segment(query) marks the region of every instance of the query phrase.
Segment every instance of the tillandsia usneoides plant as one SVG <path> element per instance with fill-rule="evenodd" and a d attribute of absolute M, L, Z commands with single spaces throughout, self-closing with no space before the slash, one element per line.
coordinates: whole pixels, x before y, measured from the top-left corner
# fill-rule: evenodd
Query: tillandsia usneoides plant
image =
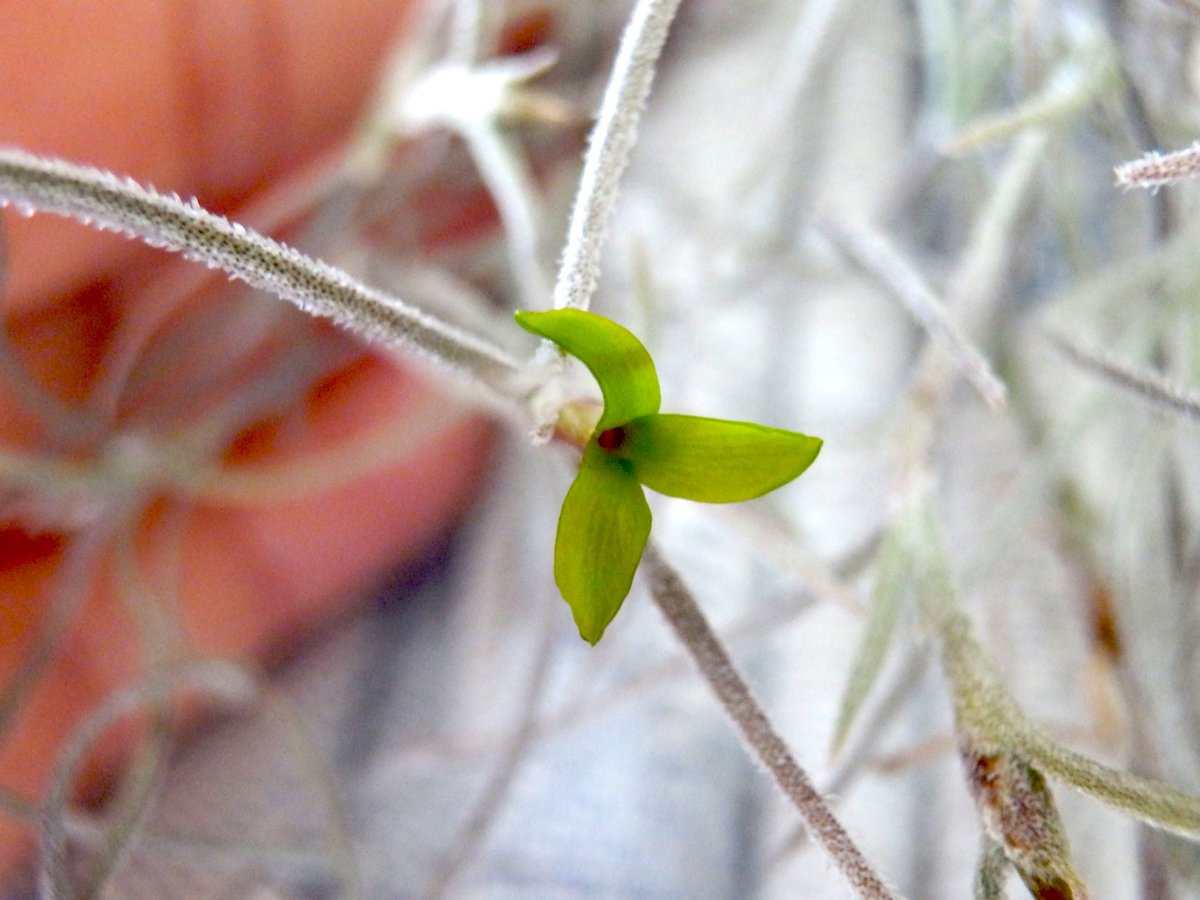
<path fill-rule="evenodd" d="M 867 17 L 853 0 L 743 5 L 639 0 L 606 53 L 578 36 L 605 30 L 577 6 L 456 1 L 430 5 L 334 180 L 358 198 L 369 225 L 329 214 L 367 241 L 388 203 L 364 201 L 404 174 L 398 150 L 440 128 L 493 200 L 503 240 L 501 314 L 474 302 L 483 278 L 455 278 L 438 254 L 365 270 L 416 292 L 420 305 L 184 201 L 82 165 L 0 150 L 0 199 L 22 209 L 63 214 L 185 254 L 378 343 L 425 360 L 524 439 L 481 515 L 447 630 L 418 625 L 407 651 L 438 656 L 415 681 L 443 685 L 449 659 L 463 675 L 432 732 L 428 702 L 368 780 L 370 797 L 406 823 L 363 836 L 342 811 L 320 748 L 278 701 L 268 742 L 284 742 L 325 823 L 297 846 L 267 842 L 250 850 L 267 868 L 361 893 L 529 890 L 648 896 L 841 896 L 816 847 L 861 897 L 1002 897 L 1015 888 L 1037 897 L 1182 897 L 1200 889 L 1200 685 L 1197 512 L 1194 420 L 1197 229 L 1188 196 L 1193 150 L 1159 154 L 1200 134 L 1190 67 L 1200 33 L 1190 5 L 1127 3 L 1099 12 L 1063 3 L 883 4 Z M 63 558 L 49 619 L 0 708 L 11 719 L 66 638 L 96 562 L 110 547 L 145 648 L 148 676 L 95 710 L 61 753 L 49 799 L 5 797 L 6 809 L 41 822 L 41 882 L 49 896 L 87 896 L 115 883 L 141 849 L 195 854 L 199 843 L 146 814 L 165 767 L 178 689 L 198 686 L 223 702 L 252 703 L 272 690 L 238 669 L 181 665 L 188 639 L 140 580 L 135 516 L 164 485 L 182 497 L 285 497 L 313 473 L 240 479 L 216 462 L 227 438 L 284 395 L 323 377 L 329 335 L 312 328 L 308 366 L 167 440 L 115 440 L 31 382 L 20 388 L 56 438 L 48 454 L 5 448 L 2 477 L 45 517 L 86 516 L 88 527 Z M 73 810 L 68 791 L 94 737 L 135 708 L 146 731 L 105 817 Z M 786 804 L 759 797 L 679 685 L 677 660 L 644 611 L 653 602 Z M 597 111 L 568 222 L 552 225 L 555 194 L 525 128 L 571 129 L 575 103 Z M 575 55 L 596 55 L 604 90 L 569 98 L 550 87 Z M 330 477 L 368 465 L 362 446 L 349 463 L 322 458 Z M 517 325 L 547 340 L 522 363 Z M 371 842 L 406 834 L 403 861 Z M 545 255 L 564 230 L 566 243 L 553 279 Z M 387 806 L 378 784 L 420 801 Z M 139 376 L 149 392 L 174 356 Z M 643 489 L 717 506 L 648 499 Z M 575 478 L 555 481 L 563 454 Z M 466 301 L 433 311 L 449 292 Z"/>
<path fill-rule="evenodd" d="M 596 285 L 598 259 L 620 173 L 625 167 L 641 110 L 678 1 L 645 0 L 636 4 L 624 35 L 591 145 L 559 284 L 564 285 L 560 316 L 572 309 L 577 319 L 544 321 L 529 313 L 520 323 L 582 357 L 603 387 L 608 405 L 584 454 L 584 471 L 624 473 L 628 467 L 662 491 L 724 502 L 756 496 L 799 474 L 815 457 L 820 441 L 744 423 L 658 416 L 658 385 L 649 356 L 632 335 L 604 319 L 582 311 Z M 9 150 L 0 152 L 0 198 L 25 210 L 58 213 L 183 254 L 347 327 L 366 338 L 387 341 L 393 348 L 417 350 L 485 385 L 516 368 L 501 350 L 358 282 L 347 275 L 189 203 L 94 170 Z M 741 731 L 854 887 L 864 896 L 889 896 L 888 890 L 856 848 L 778 736 L 719 646 L 699 611 L 679 577 L 656 554 L 654 592 L 704 674 L 742 727 Z M 650 515 L 643 498 L 637 525 L 616 502 L 616 493 L 605 503 L 598 473 L 586 508 L 569 497 L 560 524 L 558 582 L 574 611 L 583 637 L 595 644 L 626 594 L 647 536 Z M 48 854 L 45 884 L 56 885 L 61 851 Z M 618 582 L 609 588 L 598 579 L 616 569 Z"/>
<path fill-rule="evenodd" d="M 580 317 L 558 325 L 521 323 L 585 357 L 613 406 L 605 416 L 627 409 L 636 418 L 607 427 L 586 453 L 622 453 L 607 464 L 615 473 L 635 464 L 640 477 L 671 493 L 677 481 L 689 496 L 726 502 L 755 496 L 797 475 L 813 460 L 820 441 L 748 424 L 657 416 L 657 385 L 648 356 L 632 335 L 607 320 L 582 311 L 597 280 L 598 258 L 619 176 L 624 168 L 657 61 L 679 2 L 639 2 L 625 31 L 593 139 L 559 284 L 579 286 L 560 314 Z M 0 152 L 0 197 L 24 212 L 58 213 L 177 252 L 296 304 L 304 311 L 329 318 L 368 339 L 381 340 L 398 350 L 417 350 L 502 396 L 513 394 L 517 367 L 502 350 L 283 245 L 203 210 L 195 200 L 186 202 L 103 172 L 10 149 Z M 707 647 L 715 640 L 682 582 L 655 554 L 656 564 L 667 579 L 655 590 L 706 675 L 743 726 L 743 732 L 857 889 L 869 897 L 888 893 L 786 750 L 724 654 Z M 619 565 L 624 586 L 610 597 L 608 589 L 583 587 L 594 575 L 560 576 L 559 583 L 574 608 L 583 636 L 594 643 L 624 597 L 647 535 L 642 528 L 632 556 L 610 558 L 627 539 L 620 534 L 628 528 L 623 513 L 597 532 L 589 551 L 587 534 L 571 537 L 579 546 L 570 554 L 594 573 Z M 43 840 L 42 887 L 54 896 L 72 892 L 60 823 Z M 619 381 L 630 355 L 645 357 L 655 398 L 651 403 L 641 383 Z M 111 854 L 105 853 L 100 870 L 88 876 L 86 893 L 102 882 Z M 624 440 L 613 444 L 611 435 L 629 433 L 629 450 L 646 449 L 626 458 Z M 718 470 L 727 488 L 713 492 L 705 483 Z M 692 449 L 698 435 L 715 458 Z M 582 330 L 599 336 L 582 342 L 570 336 Z M 75 747 L 67 773 L 79 764 L 80 750 Z M 95 736 L 89 730 L 80 740 L 84 748 Z M 765 465 L 771 468 L 763 477 L 753 471 Z M 62 822 L 58 810 L 47 821 Z M 595 513 L 580 520 L 604 520 Z M 574 520 L 563 514 L 568 531 Z"/>

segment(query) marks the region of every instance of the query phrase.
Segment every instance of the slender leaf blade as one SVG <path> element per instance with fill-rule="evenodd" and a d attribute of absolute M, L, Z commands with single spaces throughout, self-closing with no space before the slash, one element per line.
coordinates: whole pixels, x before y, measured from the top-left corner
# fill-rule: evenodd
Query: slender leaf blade
<path fill-rule="evenodd" d="M 901 607 L 910 590 L 911 577 L 910 560 L 905 550 L 902 539 L 894 529 L 888 532 L 880 549 L 878 579 L 873 595 L 869 618 L 841 701 L 832 744 L 832 752 L 836 754 L 840 752 L 858 714 L 878 679 L 892 642 Z"/>
<path fill-rule="evenodd" d="M 1200 840 L 1200 797 L 1180 791 L 1164 783 L 1112 768 L 1055 742 L 1034 726 L 1024 722 L 1023 727 L 1009 738 L 1015 750 L 1048 775 L 1133 816 L 1154 827 L 1194 840 Z"/>
<path fill-rule="evenodd" d="M 1005 900 L 1007 895 L 1005 891 L 1005 882 L 1010 866 L 1002 845 L 985 834 L 982 840 L 982 846 L 976 868 L 974 887 L 974 900 Z"/>
<path fill-rule="evenodd" d="M 819 453 L 822 443 L 819 438 L 751 423 L 682 415 L 662 414 L 638 418 L 625 426 L 622 444 L 615 453 L 631 462 L 637 479 L 651 489 L 670 496 L 713 503 L 737 502 L 760 496 L 789 482 L 806 470 Z"/>
<path fill-rule="evenodd" d="M 555 550 L 555 579 L 561 593 L 571 608 L 582 638 L 593 645 L 598 642 L 627 595 L 647 541 L 651 525 L 651 514 L 642 489 L 624 462 L 607 454 L 593 442 L 586 448 L 579 472 L 564 501 L 559 521 Z"/>
<path fill-rule="evenodd" d="M 621 425 L 636 417 L 657 413 L 661 402 L 660 387 L 654 363 L 644 345 L 627 329 L 599 315 L 578 309 L 559 309 L 542 312 L 518 311 L 515 315 L 516 322 L 526 330 L 552 341 L 582 362 L 598 381 L 604 400 L 604 412 L 597 426 L 597 432 Z"/>

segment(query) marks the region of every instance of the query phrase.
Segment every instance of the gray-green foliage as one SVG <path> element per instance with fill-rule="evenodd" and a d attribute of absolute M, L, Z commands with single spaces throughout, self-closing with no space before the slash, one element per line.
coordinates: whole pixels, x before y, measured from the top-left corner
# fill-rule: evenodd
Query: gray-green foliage
<path fill-rule="evenodd" d="M 663 350 L 663 383 L 728 405 L 713 412 L 744 418 L 803 409 L 825 441 L 826 482 L 729 523 L 722 559 L 768 561 L 728 592 L 723 569 L 702 553 L 706 524 L 655 513 L 667 550 L 651 549 L 649 588 L 755 753 L 861 894 L 886 897 L 891 882 L 915 896 L 936 896 L 943 873 L 961 897 L 972 874 L 977 897 L 1004 897 L 1010 868 L 1038 896 L 1080 896 L 1113 866 L 1078 820 L 1087 813 L 1061 784 L 1188 840 L 1200 836 L 1200 561 L 1195 434 L 1173 423 L 1196 418 L 1200 231 L 1189 203 L 1190 150 L 1121 168 L 1122 181 L 1165 189 L 1151 195 L 1113 190 L 1111 169 L 1148 151 L 1187 148 L 1200 132 L 1200 105 L 1188 66 L 1198 26 L 1190 4 L 1025 4 L 992 0 L 881 5 L 867 17 L 853 0 L 810 0 L 799 10 L 781 1 L 753 11 L 703 2 L 688 13 L 654 91 L 650 84 L 677 2 L 639 3 L 606 95 L 550 306 L 632 308 L 628 282 L 655 287 L 636 309 Z M 578 398 L 559 361 L 541 353 L 523 367 L 506 352 L 510 335 L 477 336 L 176 199 L 153 195 L 123 180 L 11 150 L 0 153 L 0 196 L 13 202 L 83 217 L 201 259 L 375 338 L 422 351 L 481 384 L 518 428 L 538 427 L 546 437 Z M 361 178 L 405 129 L 446 122 L 465 139 L 502 215 L 519 306 L 551 282 L 544 251 L 559 235 L 521 155 L 513 109 L 559 109 L 530 99 L 524 80 L 542 74 L 542 57 L 507 70 L 476 59 L 478 34 L 447 63 L 464 85 L 502 74 L 494 105 L 414 115 L 404 98 L 441 80 L 395 81 L 350 158 Z M 838 820 L 801 764 L 831 743 L 846 758 L 837 793 L 871 809 L 882 778 L 912 789 L 911 808 L 955 832 L 965 806 L 923 796 L 932 777 L 945 796 L 973 796 L 980 858 L 968 864 L 911 842 L 900 815 Z M 68 504 L 79 495 L 101 504 L 100 535 L 120 534 L 141 481 L 114 483 L 107 466 L 4 447 L 0 475 L 12 489 Z M 87 579 L 79 572 L 59 589 L 42 641 L 0 699 L 0 729 L 53 656 Z M 806 604 L 764 625 L 753 616 L 771 592 L 803 591 L 850 611 L 854 627 L 814 634 Z M 71 819 L 62 796 L 78 744 L 65 755 L 48 836 L 47 879 L 61 881 L 67 824 L 86 836 L 95 824 Z M 901 647 L 939 660 L 938 686 L 896 681 L 911 702 L 872 707 L 899 676 L 888 664 Z M 1195 891 L 1187 853 L 1139 853 L 1127 839 L 1123 867 Z M 750 637 L 770 664 L 772 723 L 733 664 Z M 785 892 L 804 881 L 814 864 L 788 842 L 763 882 Z M 905 876 L 876 872 L 848 836 L 868 832 Z M 696 601 L 734 616 L 732 656 L 699 613 Z M 154 476 L 184 494 L 200 490 L 191 458 Z M 148 606 L 139 616 L 149 648 L 175 639 Z M 462 867 L 495 815 L 488 807 L 453 857 Z M 813 682 L 842 695 L 814 728 L 802 712 L 820 706 Z M 765 135 L 722 126 L 753 102 Z M 482 22 L 483 0 L 453 4 L 458 25 Z M 68 576 L 93 564 L 96 547 L 84 542 L 69 556 Z M 335 814 L 328 859 L 352 865 Z M 633 213 L 622 217 L 616 191 L 628 164 Z M 579 7 L 557 5 L 566 28 L 588 29 Z M 961 762 L 922 774 L 926 749 Z M 538 721 L 526 720 L 517 747 L 535 745 Z M 123 841 L 136 824 L 126 815 L 113 833 Z M 132 702 L 162 691 L 152 676 Z M 630 276 L 620 258 L 630 246 L 638 253 Z M 0 798 L 29 819 L 27 800 Z M 115 865 L 121 849 L 105 848 L 102 863 Z M 634 137 L 648 134 L 640 163 Z"/>

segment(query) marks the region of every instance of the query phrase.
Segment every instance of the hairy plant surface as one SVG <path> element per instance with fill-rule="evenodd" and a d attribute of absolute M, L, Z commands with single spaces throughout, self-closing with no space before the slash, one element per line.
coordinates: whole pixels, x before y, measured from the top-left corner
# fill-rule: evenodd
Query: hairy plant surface
<path fill-rule="evenodd" d="M 239 286 L 162 332 L 107 349 L 104 378 L 83 403 L 65 402 L 26 371 L 27 343 L 0 344 L 0 370 L 31 415 L 28 442 L 0 448 L 0 512 L 27 535 L 50 534 L 64 546 L 23 666 L 0 687 L 1 741 L 68 639 L 93 579 L 115 577 L 140 649 L 131 682 L 97 705 L 59 752 L 47 797 L 2 796 L 4 810 L 38 834 L 40 888 L 52 896 L 228 895 L 788 897 L 1005 897 L 1188 897 L 1200 892 L 1200 569 L 1197 328 L 1198 14 L 1189 3 L 862 3 L 851 0 L 601 4 L 449 0 L 429 3 L 410 43 L 399 49 L 359 132 L 292 232 L 311 258 L 179 200 L 87 168 L 0 149 L 0 201 L 70 215 L 187 255 L 400 352 L 458 399 L 290 465 L 239 465 L 230 445 L 363 354 L 362 346 Z M 201 655 L 172 605 L 186 571 L 175 557 L 190 512 L 203 504 L 278 503 L 362 477 L 459 423 L 472 405 L 504 427 L 492 482 L 449 552 L 268 680 Z M 626 423 L 656 415 L 658 383 L 675 408 L 821 435 L 787 477 L 822 455 L 801 481 L 745 505 L 710 507 L 653 497 L 654 541 L 635 470 L 608 456 L 587 510 L 620 489 L 638 509 L 636 539 L 566 545 L 580 580 L 606 587 L 603 621 L 586 623 L 595 649 L 582 642 L 551 577 L 557 513 L 586 441 L 595 461 Z M 654 401 L 598 412 L 605 360 L 582 353 L 596 376 L 515 328 L 552 308 L 583 321 L 589 308 L 639 334 L 655 357 Z M 84 810 L 72 790 L 99 736 L 130 717 L 138 734 L 105 804 Z M 480 235 L 433 242 L 454 191 L 487 196 Z M 672 467 L 678 453 L 651 453 L 654 480 L 712 498 Z M 183 698 L 201 694 L 236 710 L 198 730 Z M 786 480 L 760 471 L 736 480 L 739 500 Z"/>

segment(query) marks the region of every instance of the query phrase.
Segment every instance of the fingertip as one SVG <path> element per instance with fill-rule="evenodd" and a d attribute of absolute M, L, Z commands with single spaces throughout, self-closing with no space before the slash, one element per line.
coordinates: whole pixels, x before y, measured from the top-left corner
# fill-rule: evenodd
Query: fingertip
<path fill-rule="evenodd" d="M 5 53 L 0 55 L 0 79 L 6 95 L 0 107 L 0 143 L 107 169 L 182 195 L 195 195 L 212 208 L 227 209 L 344 138 L 367 97 L 388 50 L 402 32 L 414 0 L 295 0 L 288 2 L 229 0 L 118 0 L 100 5 L 86 0 L 49 0 L 34 4 L 11 4 L 5 11 Z M 6 309 L 25 309 L 75 292 L 98 278 L 111 277 L 146 250 L 132 243 L 42 215 L 29 220 L 6 213 L 4 222 L 10 243 Z"/>

